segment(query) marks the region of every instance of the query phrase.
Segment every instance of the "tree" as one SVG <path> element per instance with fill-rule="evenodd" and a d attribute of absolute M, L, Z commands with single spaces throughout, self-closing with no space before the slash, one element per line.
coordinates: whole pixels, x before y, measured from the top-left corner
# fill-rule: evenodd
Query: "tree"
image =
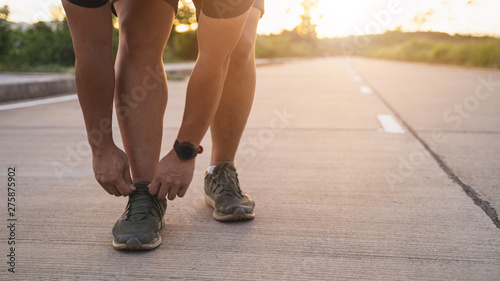
<path fill-rule="evenodd" d="M 181 0 L 180 3 L 177 14 L 173 22 L 174 26 L 177 26 L 182 24 L 191 25 L 191 24 L 196 22 L 196 12 L 193 4 L 189 3 L 185 0 Z"/>
<path fill-rule="evenodd" d="M 8 56 L 9 53 L 12 47 L 12 34 L 8 20 L 8 19 L 10 12 L 9 7 L 6 5 L 1 8 L 0 9 L 0 57 L 3 61 L 4 57 Z"/>
<path fill-rule="evenodd" d="M 303 14 L 301 16 L 301 22 L 296 28 L 298 35 L 304 38 L 311 43 L 315 44 L 317 38 L 316 25 L 312 23 L 312 18 L 311 11 L 318 6 L 318 0 L 303 0 L 301 4 L 304 10 Z"/>
<path fill-rule="evenodd" d="M 164 55 L 164 59 L 168 61 L 171 60 L 196 60 L 198 52 L 197 38 L 196 21 L 196 12 L 193 3 L 190 3 L 185 0 L 181 0 L 178 11 L 173 23 L 174 25 Z M 185 27 L 183 28 L 177 28 L 179 27 Z"/>

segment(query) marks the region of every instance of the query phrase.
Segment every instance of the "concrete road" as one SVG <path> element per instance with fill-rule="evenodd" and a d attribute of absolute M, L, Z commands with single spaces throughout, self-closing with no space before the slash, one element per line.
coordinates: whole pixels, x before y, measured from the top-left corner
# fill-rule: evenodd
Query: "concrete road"
<path fill-rule="evenodd" d="M 118 252 L 111 247 L 111 228 L 124 209 L 127 199 L 110 197 L 94 181 L 80 108 L 75 100 L 0 111 L 0 199 L 2 228 L 0 232 L 1 280 L 145 280 L 149 279 L 218 280 L 500 280 L 500 230 L 495 224 L 495 210 L 500 209 L 499 175 L 500 167 L 500 85 L 500 73 L 496 71 L 361 59 L 323 58 L 258 68 L 258 86 L 254 108 L 238 154 L 237 164 L 243 188 L 257 201 L 255 221 L 240 223 L 218 223 L 211 218 L 211 209 L 203 203 L 202 176 L 208 164 L 211 142 L 208 135 L 203 142 L 208 151 L 198 159 L 194 180 L 185 198 L 170 202 L 167 211 L 167 225 L 162 231 L 163 243 L 158 249 L 148 252 Z M 186 81 L 171 81 L 170 99 L 165 120 L 163 153 L 168 152 L 181 120 Z M 15 221 L 8 221 L 8 167 L 16 167 Z M 12 266 L 8 264 L 11 252 L 15 253 L 15 274 L 7 271 Z M 13 234 L 16 244 L 13 252 L 8 244 Z M 121 142 L 116 125 L 115 140 Z"/>

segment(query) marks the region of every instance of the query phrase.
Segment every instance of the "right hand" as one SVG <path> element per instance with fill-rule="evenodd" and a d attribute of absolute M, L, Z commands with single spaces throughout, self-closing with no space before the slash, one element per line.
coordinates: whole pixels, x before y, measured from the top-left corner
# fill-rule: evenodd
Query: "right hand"
<path fill-rule="evenodd" d="M 174 200 L 176 196 L 180 197 L 184 196 L 192 180 L 195 166 L 195 159 L 187 160 L 180 160 L 174 150 L 171 150 L 159 163 L 157 169 L 156 174 L 152 182 L 148 187 L 149 187 L 150 194 L 155 195 L 160 199 L 164 198 L 168 195 L 168 200 Z"/>
<path fill-rule="evenodd" d="M 93 152 L 93 168 L 96 180 L 110 195 L 121 196 L 128 196 L 135 188 L 131 178 L 128 159 L 125 153 L 120 149 L 114 145 L 112 147 L 104 149 L 98 152 Z"/>

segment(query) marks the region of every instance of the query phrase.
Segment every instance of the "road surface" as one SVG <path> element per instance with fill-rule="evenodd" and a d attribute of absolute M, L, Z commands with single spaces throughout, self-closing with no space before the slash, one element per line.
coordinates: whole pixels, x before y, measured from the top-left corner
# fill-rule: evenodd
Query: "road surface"
<path fill-rule="evenodd" d="M 203 141 L 206 152 L 198 158 L 193 182 L 185 198 L 170 202 L 167 211 L 167 225 L 161 232 L 164 242 L 158 249 L 148 252 L 118 252 L 111 247 L 111 227 L 124 210 L 127 199 L 108 196 L 94 181 L 81 111 L 76 99 L 0 111 L 0 199 L 2 227 L 0 233 L 0 280 L 141 280 L 145 279 L 216 280 L 500 280 L 500 231 L 495 213 L 500 207 L 500 71 L 365 59 L 321 58 L 260 67 L 254 108 L 236 160 L 242 186 L 257 202 L 255 220 L 242 223 L 220 223 L 211 218 L 211 209 L 203 202 L 202 177 L 209 160 L 211 142 L 208 134 Z M 170 149 L 181 121 L 187 81 L 171 81 L 169 103 L 165 117 L 163 155 Z M 8 167 L 15 167 L 15 196 L 7 193 Z M 14 217 L 8 217 L 7 199 L 16 199 Z M 10 256 L 14 252 L 16 273 L 8 272 Z M 115 124 L 116 143 L 122 143 Z M 8 242 L 13 240 L 16 244 L 13 252 Z"/>

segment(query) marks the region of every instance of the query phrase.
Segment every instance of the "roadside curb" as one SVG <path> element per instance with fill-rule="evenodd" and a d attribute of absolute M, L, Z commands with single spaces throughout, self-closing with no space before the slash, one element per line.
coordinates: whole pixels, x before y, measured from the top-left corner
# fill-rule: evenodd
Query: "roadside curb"
<path fill-rule="evenodd" d="M 0 102 L 6 102 L 22 100 L 35 98 L 39 98 L 76 92 L 75 83 L 75 78 L 69 74 L 67 75 L 58 75 L 57 77 L 44 79 L 35 79 L 20 83 L 4 83 L 0 84 Z M 26 74 L 19 77 L 27 78 L 33 77 L 33 74 Z M 40 77 L 45 78 L 43 74 Z"/>
<path fill-rule="evenodd" d="M 74 75 L 70 74 L 24 73 L 19 74 L 9 73 L 0 73 L 0 103 L 5 103 L 31 99 L 62 95 L 76 92 L 75 80 Z M 165 69 L 167 76 L 189 76 L 194 66 L 195 62 L 189 62 L 185 63 L 177 63 L 165 64 Z M 300 60 L 297 58 L 279 58 L 275 59 L 256 59 L 256 65 L 261 66 L 284 63 L 289 61 Z"/>

